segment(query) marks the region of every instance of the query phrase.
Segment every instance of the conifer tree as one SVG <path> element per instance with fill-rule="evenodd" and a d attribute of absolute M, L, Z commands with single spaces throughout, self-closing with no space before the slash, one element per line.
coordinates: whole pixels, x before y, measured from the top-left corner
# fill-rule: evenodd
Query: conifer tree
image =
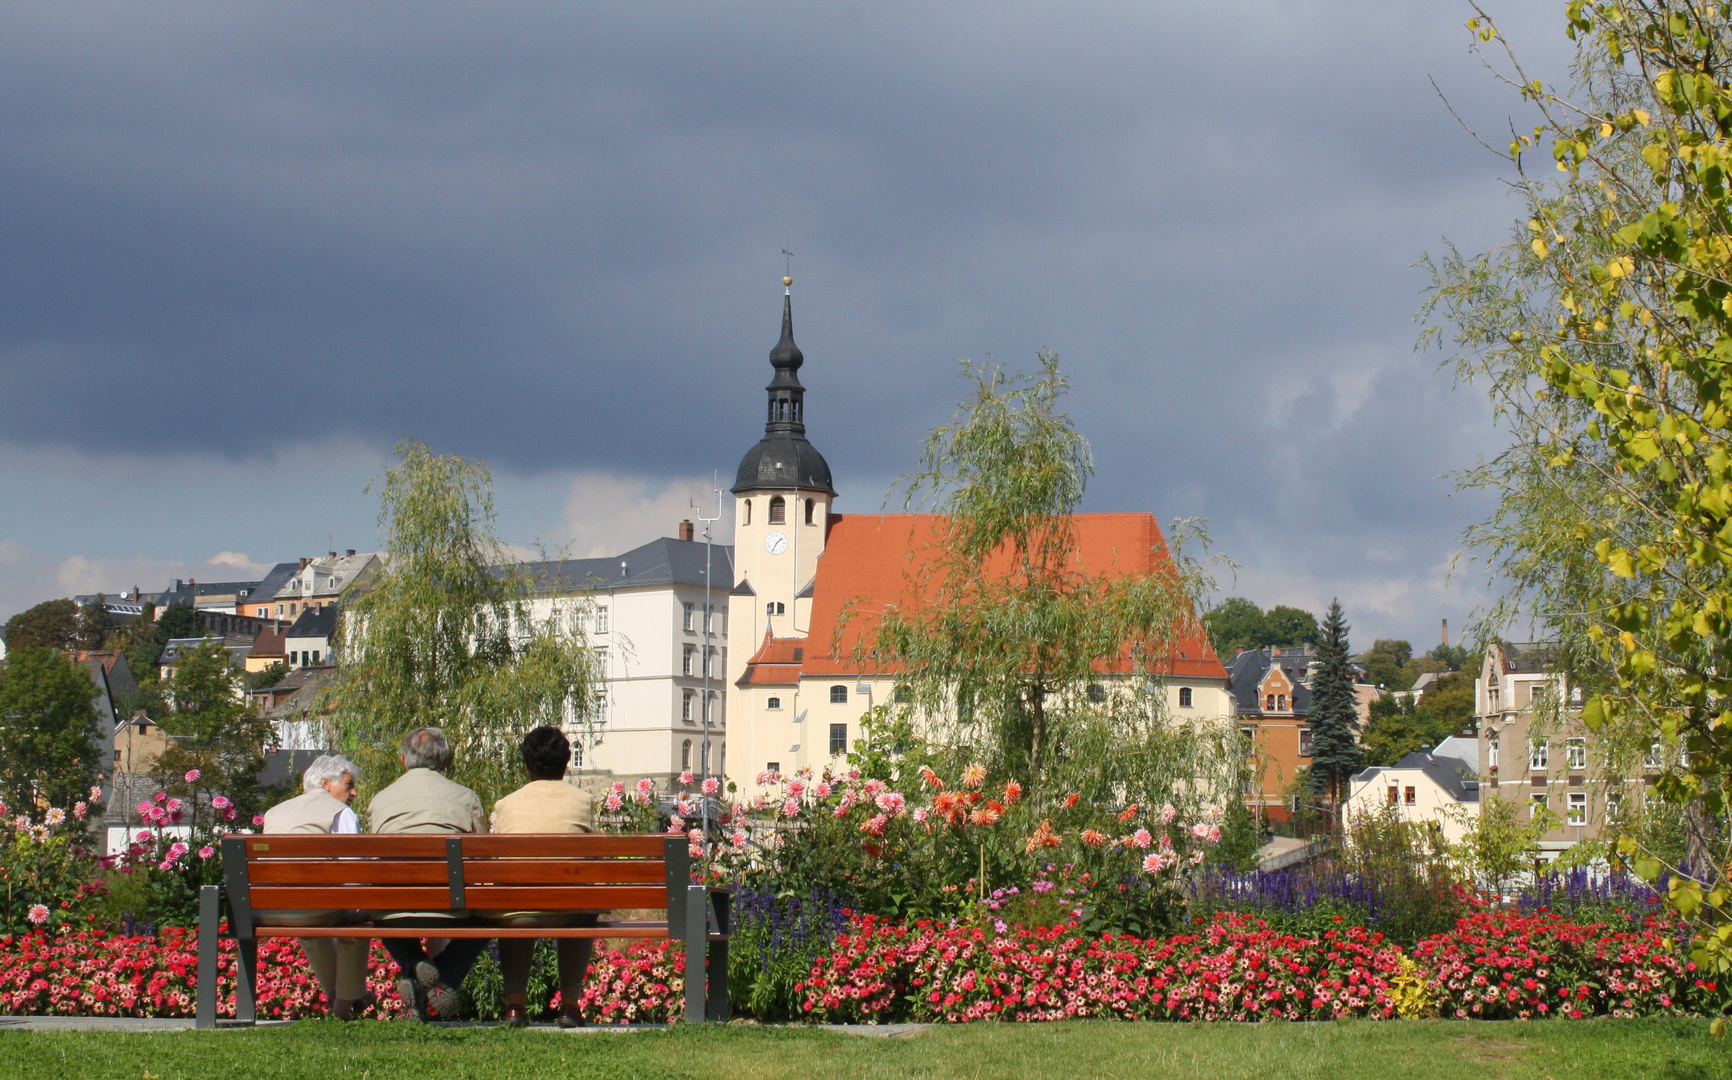
<path fill-rule="evenodd" d="M 1312 772 L 1325 786 L 1332 803 L 1338 803 L 1345 780 L 1360 768 L 1361 750 L 1354 736 L 1359 726 L 1353 676 L 1349 659 L 1348 628 L 1338 599 L 1332 601 L 1324 622 L 1322 640 L 1318 647 L 1318 669 L 1311 682 Z"/>

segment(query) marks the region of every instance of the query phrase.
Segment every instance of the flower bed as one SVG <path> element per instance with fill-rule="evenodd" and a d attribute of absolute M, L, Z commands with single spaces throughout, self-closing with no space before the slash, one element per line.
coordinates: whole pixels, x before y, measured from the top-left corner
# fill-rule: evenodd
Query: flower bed
<path fill-rule="evenodd" d="M 1395 1015 L 1390 980 L 1401 971 L 1402 951 L 1358 927 L 1316 939 L 1277 933 L 1245 916 L 1223 916 L 1196 933 L 1146 940 L 1124 937 L 1089 938 L 1066 926 L 990 935 L 976 928 L 891 925 L 867 918 L 839 939 L 836 951 L 816 964 L 804 987 L 806 1012 L 815 1020 L 865 1022 L 901 1019 L 953 1022 L 989 1018 L 1026 1021 L 1092 1017 L 1162 1020 L 1308 1019 Z"/>
<path fill-rule="evenodd" d="M 1220 915 L 1192 932 L 1152 939 L 1084 934 L 1075 925 L 994 932 L 973 926 L 894 922 L 858 915 L 796 987 L 806 1018 L 826 1022 L 1049 1020 L 1088 1017 L 1150 1020 L 1379 1019 L 1414 1016 L 1514 1018 L 1720 1014 L 1732 1006 L 1727 990 L 1699 975 L 1655 919 L 1639 929 L 1570 922 L 1558 916 L 1481 912 L 1405 951 L 1373 932 L 1354 926 L 1309 937 L 1280 932 L 1246 915 Z M 196 933 L 170 928 L 153 937 L 67 930 L 0 938 L 0 1011 L 13 1014 L 190 1017 L 195 1009 Z M 587 1019 L 605 1024 L 674 1022 L 682 1012 L 683 957 L 675 943 L 646 940 L 623 950 L 598 948 L 581 1004 Z M 293 1019 L 322 1013 L 318 989 L 292 939 L 261 941 L 257 1013 L 263 1018 Z M 375 944 L 368 977 L 380 1017 L 402 1012 L 394 987 L 395 967 Z M 219 971 L 220 1014 L 231 1015 L 235 980 L 235 943 L 223 941 Z"/>
<path fill-rule="evenodd" d="M 197 945 L 195 929 L 168 928 L 153 936 L 120 936 L 91 931 L 31 934 L 0 938 L 0 1012 L 17 1015 L 66 1015 L 132 1017 L 193 1017 L 196 1005 Z M 665 942 L 638 942 L 625 950 L 597 949 L 582 1003 L 585 1016 L 595 1023 L 663 1023 L 680 1015 L 684 959 Z M 260 941 L 256 1012 L 263 1019 L 298 1019 L 323 1014 L 322 997 L 298 944 L 290 938 Z M 378 1001 L 369 1015 L 388 1018 L 404 1011 L 395 989 L 396 967 L 376 941 L 370 957 L 367 984 Z M 221 940 L 218 975 L 219 1016 L 233 1017 L 236 970 L 236 942 Z"/>
<path fill-rule="evenodd" d="M 1460 920 L 1454 931 L 1420 941 L 1412 955 L 1430 975 L 1429 987 L 1436 1008 L 1445 1016 L 1488 1019 L 1552 1017 L 1681 1015 L 1694 1010 L 1686 1004 L 1717 1011 L 1724 998 L 1714 983 L 1694 978 L 1694 966 L 1681 950 L 1668 949 L 1654 925 L 1636 931 L 1599 924 L 1579 925 L 1551 913 L 1529 916 L 1481 913 Z"/>

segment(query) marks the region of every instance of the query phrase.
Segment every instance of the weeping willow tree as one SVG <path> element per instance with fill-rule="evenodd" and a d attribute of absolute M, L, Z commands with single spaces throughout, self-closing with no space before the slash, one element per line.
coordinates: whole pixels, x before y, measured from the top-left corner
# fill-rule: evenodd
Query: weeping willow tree
<path fill-rule="evenodd" d="M 374 791 L 400 772 L 396 746 L 403 732 L 419 726 L 442 727 L 453 750 L 452 778 L 473 788 L 489 803 L 522 782 L 516 746 L 523 732 L 543 724 L 569 728 L 588 724 L 597 698 L 599 669 L 582 630 L 580 601 L 556 601 L 549 613 L 538 616 L 531 608 L 532 587 L 496 535 L 491 476 L 484 465 L 457 457 L 436 455 L 416 440 L 397 446 L 398 464 L 382 477 L 380 524 L 387 537 L 386 564 L 370 590 L 347 601 L 335 631 L 336 681 L 328 699 L 334 743 L 364 767 L 366 787 Z"/>
<path fill-rule="evenodd" d="M 1038 372 L 1030 376 L 964 360 L 963 374 L 974 386 L 950 422 L 931 431 L 925 440 L 920 471 L 902 481 L 905 509 L 933 509 L 945 516 L 930 548 L 913 554 L 911 592 L 928 600 L 917 606 L 887 608 L 872 618 L 854 608 L 840 622 L 864 624 L 851 652 L 860 669 L 896 672 L 900 700 L 874 717 L 880 741 L 905 748 L 915 743 L 982 761 L 997 774 L 1078 792 L 1101 805 L 1167 799 L 1187 786 L 1216 793 L 1244 767 L 1243 748 L 1218 725 L 1167 723 L 1162 673 L 1183 651 L 1200 660 L 1208 646 L 1197 613 L 1199 596 L 1211 586 L 1201 566 L 1156 539 L 1151 549 L 1114 551 L 1117 569 L 1082 565 L 1075 517 L 1093 466 L 1089 445 L 1060 406 L 1068 388 L 1054 353 L 1041 352 Z"/>

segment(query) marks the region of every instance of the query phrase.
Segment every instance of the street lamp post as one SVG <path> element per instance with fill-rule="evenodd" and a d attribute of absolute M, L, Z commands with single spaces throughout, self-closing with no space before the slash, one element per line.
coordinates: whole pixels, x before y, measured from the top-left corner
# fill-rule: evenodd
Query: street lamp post
<path fill-rule="evenodd" d="M 697 518 L 705 524 L 704 535 L 706 549 L 705 600 L 703 616 L 703 676 L 701 768 L 704 782 L 711 777 L 711 693 L 713 622 L 713 531 L 711 526 L 721 518 L 721 491 L 715 487 L 716 513 L 708 518 L 693 504 L 698 511 Z M 709 796 L 700 783 L 701 827 L 706 857 L 709 849 Z"/>

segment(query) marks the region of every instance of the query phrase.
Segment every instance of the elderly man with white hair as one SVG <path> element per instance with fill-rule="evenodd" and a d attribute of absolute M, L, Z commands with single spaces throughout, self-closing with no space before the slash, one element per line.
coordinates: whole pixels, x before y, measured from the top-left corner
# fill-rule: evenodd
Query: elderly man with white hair
<path fill-rule="evenodd" d="M 325 755 L 314 760 L 303 773 L 304 793 L 266 811 L 261 832 L 268 834 L 296 833 L 359 834 L 359 821 L 351 806 L 361 769 L 341 756 Z M 334 1016 L 343 1020 L 353 1019 L 373 1003 L 373 996 L 366 989 L 366 966 L 370 940 L 356 938 L 304 938 L 299 940 Z M 341 911 L 277 911 L 256 913 L 260 919 L 278 925 L 325 926 L 356 922 L 365 917 L 362 913 Z"/>

